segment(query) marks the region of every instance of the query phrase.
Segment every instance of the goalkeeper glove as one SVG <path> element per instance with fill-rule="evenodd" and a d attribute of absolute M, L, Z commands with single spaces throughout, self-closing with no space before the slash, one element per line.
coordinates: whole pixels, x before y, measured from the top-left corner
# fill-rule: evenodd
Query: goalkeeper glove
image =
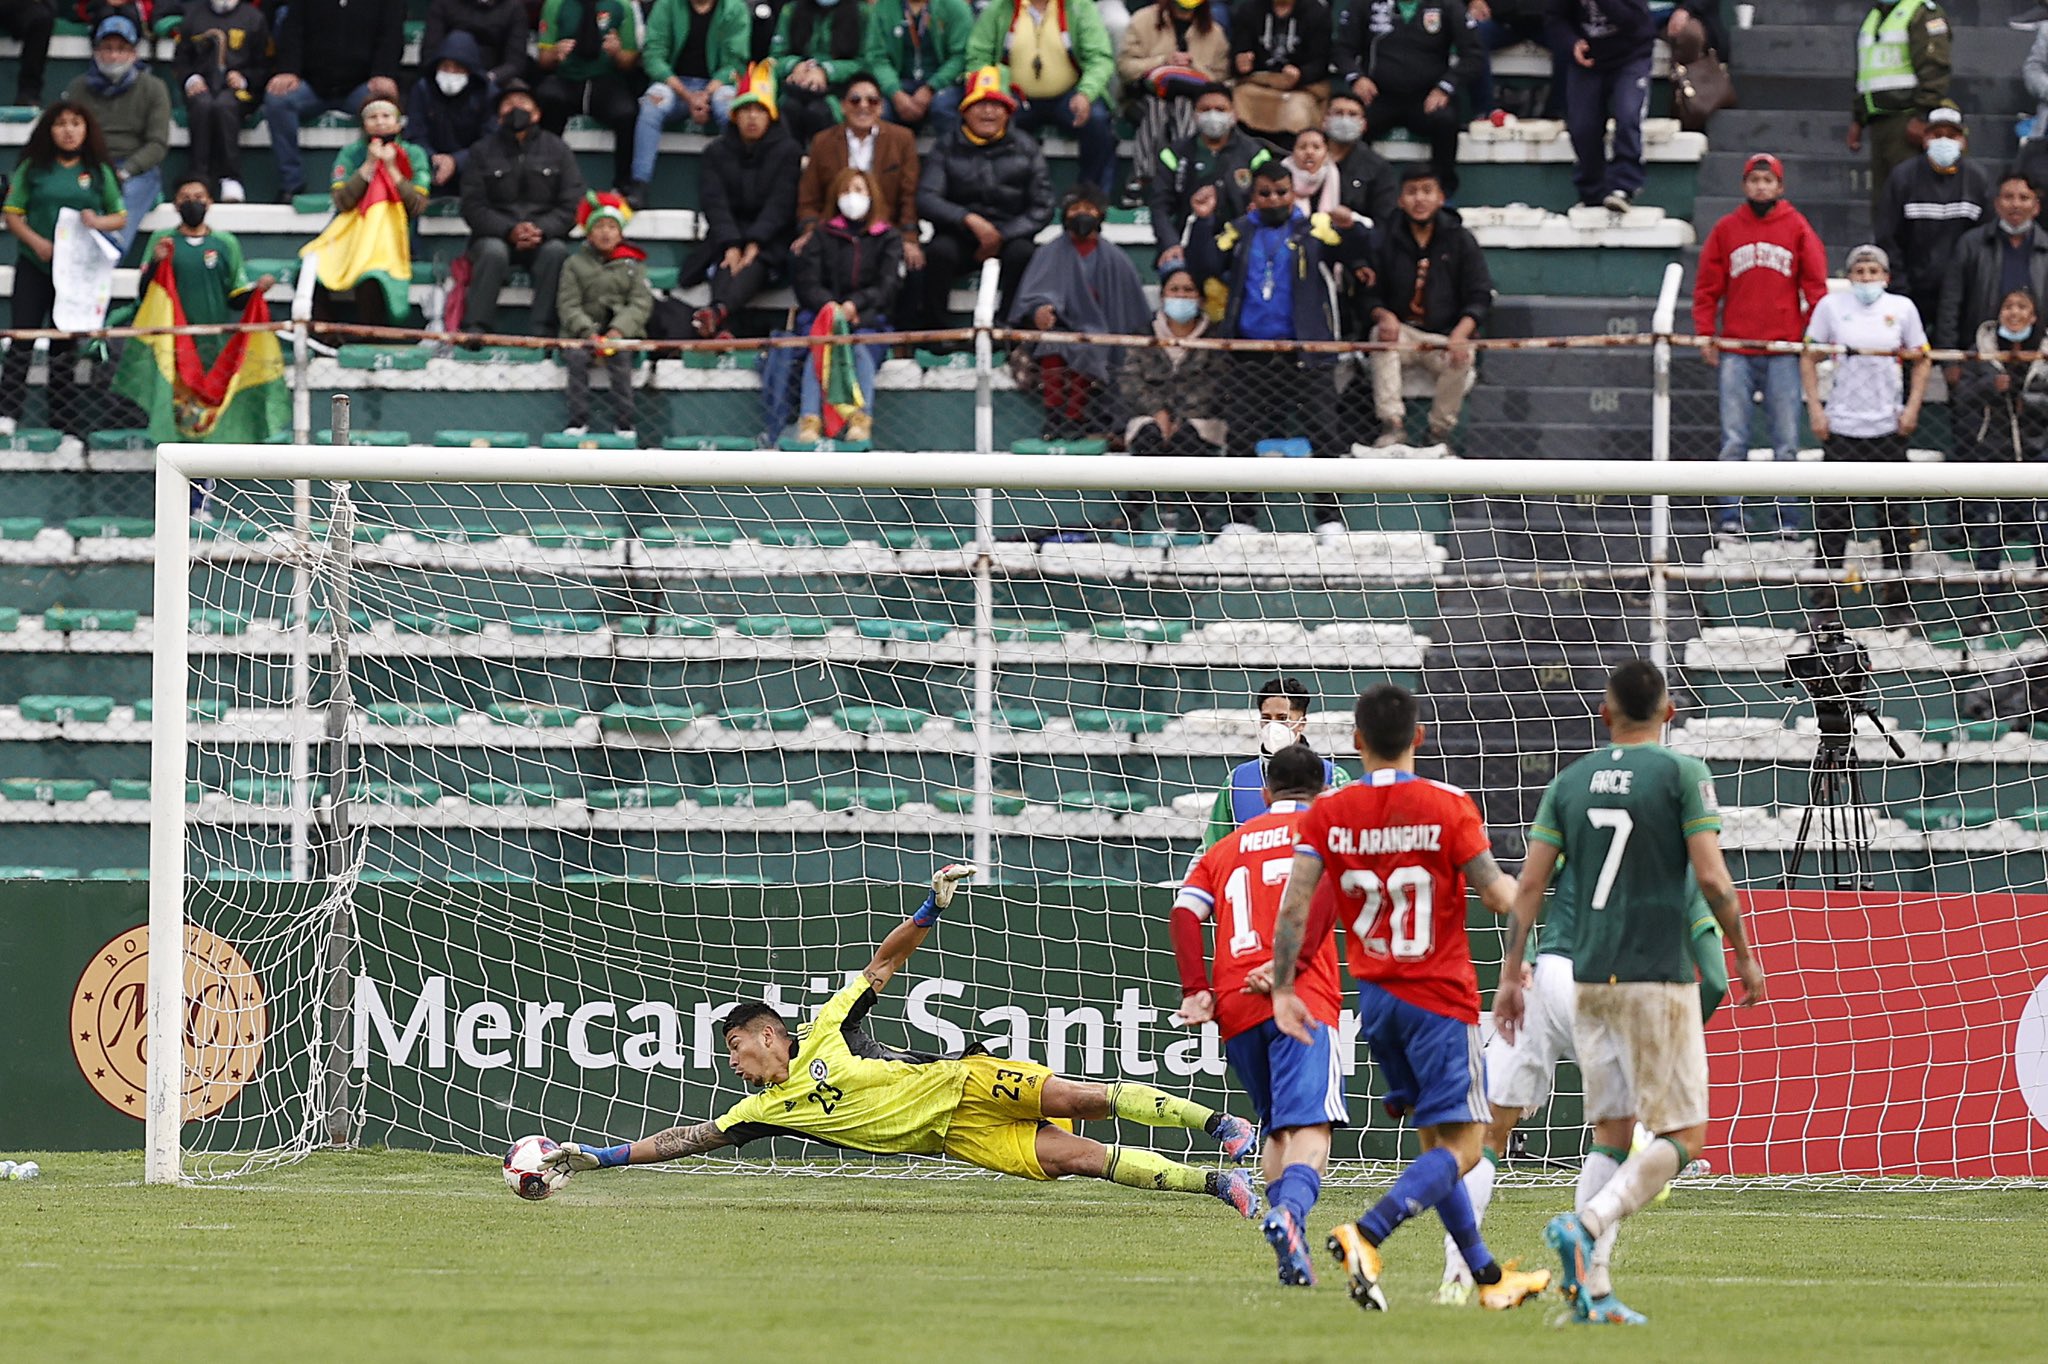
<path fill-rule="evenodd" d="M 543 1159 L 542 1164 L 572 1172 L 578 1172 L 630 1164 L 630 1143 L 624 1143 L 610 1147 L 586 1148 L 575 1142 L 565 1142 Z"/>
<path fill-rule="evenodd" d="M 912 921 L 920 927 L 930 927 L 950 904 L 960 884 L 978 874 L 978 868 L 969 863 L 955 863 L 941 867 L 932 878 L 932 892 L 912 916 Z"/>

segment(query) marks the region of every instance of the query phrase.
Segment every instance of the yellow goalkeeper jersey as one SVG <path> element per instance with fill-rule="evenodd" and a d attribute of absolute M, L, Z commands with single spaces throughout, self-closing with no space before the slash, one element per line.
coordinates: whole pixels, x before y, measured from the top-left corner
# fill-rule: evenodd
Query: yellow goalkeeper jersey
<path fill-rule="evenodd" d="M 968 1076 L 961 1060 L 883 1047 L 858 1029 L 877 997 L 865 975 L 835 994 L 811 1023 L 799 1029 L 799 1045 L 787 1078 L 739 1101 L 714 1121 L 735 1146 L 774 1135 L 793 1135 L 839 1147 L 875 1153 L 940 1153 Z"/>

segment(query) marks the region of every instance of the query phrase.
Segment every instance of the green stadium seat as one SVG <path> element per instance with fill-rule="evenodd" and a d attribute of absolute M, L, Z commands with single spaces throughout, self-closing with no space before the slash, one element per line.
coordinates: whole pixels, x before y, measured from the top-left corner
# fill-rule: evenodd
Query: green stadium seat
<path fill-rule="evenodd" d="M 1023 455 L 1101 455 L 1107 453 L 1109 443 L 1100 439 L 1079 439 L 1063 441 L 1052 441 L 1028 439 L 1014 442 L 1011 447 L 1011 453 Z"/>
<path fill-rule="evenodd" d="M 1115 709 L 1086 709 L 1074 712 L 1072 719 L 1077 733 L 1154 734 L 1163 730 L 1172 717 L 1161 713 Z"/>
<path fill-rule="evenodd" d="M 559 788 L 554 783 L 508 783 L 488 781 L 471 782 L 466 789 L 467 798 L 474 804 L 498 807 L 545 807 L 554 805 L 560 798 Z"/>
<path fill-rule="evenodd" d="M 448 726 L 457 722 L 463 713 L 460 707 L 448 703 L 434 702 L 374 702 L 364 706 L 364 712 L 374 724 L 391 727 Z"/>
<path fill-rule="evenodd" d="M 788 806 L 791 797 L 787 787 L 763 785 L 759 786 L 717 786 L 697 788 L 692 792 L 692 797 L 699 806 L 732 809 L 779 809 Z"/>
<path fill-rule="evenodd" d="M 86 516 L 68 519 L 64 524 L 66 530 L 76 539 L 136 539 L 153 537 L 155 532 L 154 520 L 138 517 Z"/>
<path fill-rule="evenodd" d="M 592 523 L 566 524 L 537 524 L 530 529 L 529 536 L 537 546 L 552 549 L 606 550 L 613 548 L 624 534 L 619 528 Z"/>
<path fill-rule="evenodd" d="M 212 868 L 207 871 L 204 880 L 213 883 L 287 882 L 293 878 L 288 870 L 280 868 L 245 869 L 241 868 Z"/>
<path fill-rule="evenodd" d="M 705 349 L 694 349 L 683 352 L 682 357 L 684 365 L 687 369 L 710 370 L 756 370 L 759 365 L 759 354 L 758 350 L 716 351 Z"/>
<path fill-rule="evenodd" d="M 1098 811 L 1123 814 L 1139 812 L 1151 807 L 1155 802 L 1151 796 L 1143 793 L 1117 789 L 1086 789 L 1062 793 L 1059 798 L 1060 808 L 1073 812 Z"/>
<path fill-rule="evenodd" d="M 817 546 L 833 548 L 843 547 L 852 543 L 852 533 L 841 526 L 796 526 L 792 527 L 765 527 L 754 532 L 752 538 L 764 545 L 797 548 Z"/>
<path fill-rule="evenodd" d="M 418 872 L 408 869 L 367 869 L 359 874 L 359 882 L 366 885 L 383 884 L 409 884 L 419 882 L 422 878 Z"/>
<path fill-rule="evenodd" d="M 45 524 L 40 517 L 23 516 L 0 518 L 0 540 L 11 541 L 32 541 L 44 530 Z"/>
<path fill-rule="evenodd" d="M 792 732 L 802 730 L 811 720 L 810 712 L 802 708 L 769 709 L 754 707 L 736 707 L 722 713 L 716 718 L 722 727 L 743 732 Z"/>
<path fill-rule="evenodd" d="M 256 778 L 242 778 L 231 780 L 227 792 L 234 801 L 269 807 L 284 807 L 290 803 L 290 779 L 281 775 Z M 310 784 L 310 798 L 317 802 L 328 794 L 330 783 L 324 779 L 315 779 Z"/>
<path fill-rule="evenodd" d="M 447 543 L 489 542 L 501 538 L 500 529 L 488 520 L 479 518 L 451 524 L 445 523 L 424 524 L 413 529 L 412 533 L 417 537 Z"/>
<path fill-rule="evenodd" d="M 329 216 L 334 212 L 334 204 L 331 196 L 328 192 L 314 191 L 295 195 L 290 202 L 295 214 Z M 317 119 L 311 126 L 321 126 Z"/>
<path fill-rule="evenodd" d="M 1186 635 L 1190 627 L 1189 622 L 1143 619 L 1100 620 L 1092 626 L 1092 632 L 1098 639 L 1144 643 L 1179 643 Z"/>
<path fill-rule="evenodd" d="M 229 708 L 228 701 L 220 698 L 188 700 L 187 710 L 188 720 L 203 723 L 217 723 L 225 718 Z M 153 700 L 145 698 L 135 702 L 133 708 L 135 720 L 146 723 L 153 720 Z"/>
<path fill-rule="evenodd" d="M 17 777 L 0 779 L 0 796 L 11 802 L 32 802 L 50 804 L 82 802 L 100 787 L 91 779 Z"/>
<path fill-rule="evenodd" d="M 238 636 L 247 633 L 252 623 L 249 617 L 231 612 L 213 609 L 193 608 L 188 613 L 188 631 L 194 635 L 215 637 Z"/>
<path fill-rule="evenodd" d="M 1930 804 L 1899 809 L 1895 812 L 1910 829 L 1921 832 L 1949 832 L 1963 829 L 1983 827 L 1995 822 L 1998 817 L 1996 808 L 1947 804 Z"/>
<path fill-rule="evenodd" d="M 348 789 L 348 799 L 365 804 L 409 808 L 425 808 L 438 803 L 444 791 L 438 784 L 430 782 L 365 781 L 352 784 Z"/>
<path fill-rule="evenodd" d="M 0 880 L 30 880 L 37 881 L 74 880 L 80 878 L 80 870 L 73 867 L 49 866 L 6 865 L 0 867 Z"/>
<path fill-rule="evenodd" d="M 1994 742 L 2012 729 L 2011 722 L 1992 720 L 1931 725 L 1922 734 L 1928 743 L 1947 745 L 1964 742 Z"/>
<path fill-rule="evenodd" d="M 930 642 L 944 638 L 953 628 L 945 621 L 884 619 L 868 618 L 856 621 L 856 630 L 862 638 L 884 640 Z"/>
<path fill-rule="evenodd" d="M 829 632 L 830 622 L 823 617 L 762 615 L 742 617 L 735 621 L 735 629 L 743 636 L 754 638 L 822 638 Z"/>
<path fill-rule="evenodd" d="M 411 432 L 398 430 L 365 430 L 352 428 L 348 444 L 352 447 L 402 447 L 412 444 Z M 332 429 L 323 428 L 312 432 L 313 444 L 331 446 L 334 442 Z M 294 439 L 292 432 L 287 429 L 272 437 L 269 443 L 290 445 Z"/>
<path fill-rule="evenodd" d="M 35 122 L 42 112 L 37 106 L 27 105 L 0 105 L 0 124 L 23 124 Z"/>
<path fill-rule="evenodd" d="M 914 361 L 921 370 L 973 370 L 976 358 L 971 350 L 940 352 L 924 348 L 917 348 L 914 352 Z M 994 367 L 1001 368 L 1006 362 L 1006 352 L 996 351 L 991 353 Z"/>
<path fill-rule="evenodd" d="M 21 612 L 19 608 L 11 607 L 0 607 L 0 633 L 10 634 L 18 632 L 21 617 Z"/>
<path fill-rule="evenodd" d="M 938 792 L 934 797 L 934 804 L 940 809 L 949 813 L 964 814 L 972 813 L 974 806 L 974 794 L 968 791 L 949 790 Z M 992 814 L 1004 817 L 1012 817 L 1022 814 L 1027 807 L 1028 801 L 1023 795 L 1013 793 L 997 792 L 992 794 L 991 803 Z"/>
<path fill-rule="evenodd" d="M 109 867 L 95 869 L 87 873 L 85 879 L 95 881 L 143 882 L 149 880 L 149 872 L 146 867 L 136 868 Z"/>
<path fill-rule="evenodd" d="M 563 432 L 552 432 L 542 435 L 540 446 L 547 449 L 600 449 L 625 450 L 639 448 L 636 439 L 612 432 L 587 432 L 581 435 L 573 435 Z"/>
<path fill-rule="evenodd" d="M 42 723 L 103 723 L 109 718 L 115 702 L 111 696 L 42 694 L 21 697 L 18 707 L 22 719 Z"/>
<path fill-rule="evenodd" d="M 12 435 L 0 436 L 0 450 L 28 453 L 52 453 L 57 449 L 64 434 L 52 428 L 38 427 L 20 427 Z M 7 121 L 0 117 L 0 122 Z"/>
<path fill-rule="evenodd" d="M 738 527 L 723 525 L 663 525 L 643 528 L 638 535 L 644 544 L 654 547 L 687 546 L 723 546 L 733 544 L 739 537 Z M 671 444 L 665 448 L 682 448 Z"/>
<path fill-rule="evenodd" d="M 494 702 L 486 705 L 485 714 L 498 723 L 521 728 L 544 729 L 572 728 L 583 718 L 584 712 L 574 708 L 543 706 L 515 703 Z"/>
<path fill-rule="evenodd" d="M 680 268 L 676 266 L 652 266 L 645 271 L 649 288 L 658 294 L 674 291 L 680 281 Z"/>
<path fill-rule="evenodd" d="M 342 369 L 363 370 L 425 371 L 431 358 L 430 350 L 417 346 L 396 346 L 350 343 L 339 347 L 335 358 Z"/>
<path fill-rule="evenodd" d="M 196 540 L 221 542 L 256 543 L 268 539 L 277 527 L 264 523 L 237 518 L 193 523 L 191 533 Z"/>
<path fill-rule="evenodd" d="M 972 534 L 956 531 L 895 528 L 882 532 L 882 543 L 890 549 L 944 551 L 958 549 L 972 542 Z"/>
<path fill-rule="evenodd" d="M 707 618 L 684 616 L 629 616 L 616 620 L 613 627 L 616 633 L 625 636 L 664 638 L 710 638 L 718 632 L 716 622 Z"/>
<path fill-rule="evenodd" d="M 992 632 L 996 643 L 1032 644 L 1037 643 L 1056 643 L 1063 640 L 1070 628 L 1066 622 L 1055 620 L 1022 620 L 1000 621 L 993 622 Z"/>
<path fill-rule="evenodd" d="M 131 609 L 120 609 L 73 607 L 53 607 L 43 613 L 44 629 L 55 632 L 96 631 L 124 633 L 133 632 L 139 619 L 139 612 Z"/>
<path fill-rule="evenodd" d="M 754 437 L 743 436 L 687 435 L 667 437 L 661 447 L 666 450 L 689 451 L 750 451 L 758 448 Z"/>
<path fill-rule="evenodd" d="M 672 808 L 680 805 L 684 794 L 681 787 L 668 785 L 625 785 L 596 788 L 588 791 L 585 796 L 586 804 L 593 809 L 615 810 L 653 808 Z"/>
<path fill-rule="evenodd" d="M 472 636 L 482 633 L 484 622 L 480 616 L 446 611 L 402 612 L 392 614 L 392 625 L 399 633 L 435 637 Z"/>
<path fill-rule="evenodd" d="M 471 350 L 459 347 L 450 356 L 457 364 L 474 365 L 537 365 L 546 363 L 548 358 L 544 349 L 538 347 L 499 346 Z"/>
<path fill-rule="evenodd" d="M 510 627 L 513 634 L 519 636 L 563 636 L 595 633 L 605 627 L 605 617 L 595 613 L 563 612 L 543 612 L 517 615 L 511 618 Z"/>
<path fill-rule="evenodd" d="M 893 812 L 911 800 L 911 792 L 905 787 L 893 785 L 844 785 L 834 784 L 817 787 L 812 798 L 821 810 L 834 811 L 857 809 L 881 812 Z"/>
<path fill-rule="evenodd" d="M 992 721 L 998 726 L 1013 730 L 1035 732 L 1044 729 L 1046 721 L 1044 714 L 1036 709 L 1024 707 L 999 707 L 991 712 Z M 962 708 L 953 712 L 953 718 L 958 725 L 971 728 L 974 723 L 974 711 L 970 708 Z"/>
<path fill-rule="evenodd" d="M 150 798 L 151 784 L 148 779 L 113 779 L 108 784 L 109 798 L 122 801 L 146 801 Z M 203 785 L 196 781 L 187 781 L 186 786 L 186 799 L 188 803 L 199 801 L 205 793 Z"/>
<path fill-rule="evenodd" d="M 599 726 L 602 731 L 610 733 L 672 735 L 685 731 L 706 709 L 700 705 L 678 705 L 670 704 L 632 705 L 615 702 L 600 712 Z"/>
<path fill-rule="evenodd" d="M 435 431 L 433 445 L 445 448 L 521 448 L 531 444 L 531 436 L 527 431 L 465 428 L 449 428 Z"/>
<path fill-rule="evenodd" d="M 831 712 L 831 718 L 840 729 L 854 733 L 915 733 L 933 717 L 924 711 L 904 707 L 855 706 L 839 708 Z"/>
<path fill-rule="evenodd" d="M 154 452 L 156 443 L 147 430 L 139 428 L 109 428 L 92 432 L 87 440 L 88 449 L 97 453 L 132 452 Z"/>
<path fill-rule="evenodd" d="M 2031 806 L 2018 811 L 2014 817 L 2015 822 L 2023 829 L 2035 832 L 2048 832 L 2048 806 Z"/>
<path fill-rule="evenodd" d="M 318 606 L 310 613 L 310 627 L 316 634 L 331 630 L 332 614 L 328 608 Z M 374 624 L 374 619 L 365 608 L 351 607 L 347 615 L 353 628 L 368 631 Z M 287 615 L 283 623 L 288 627 L 296 623 L 296 615 Z"/>
<path fill-rule="evenodd" d="M 279 257 L 275 258 L 244 258 L 245 277 L 252 282 L 267 274 L 274 276 L 279 283 L 289 285 L 295 282 L 302 260 L 296 257 Z"/>

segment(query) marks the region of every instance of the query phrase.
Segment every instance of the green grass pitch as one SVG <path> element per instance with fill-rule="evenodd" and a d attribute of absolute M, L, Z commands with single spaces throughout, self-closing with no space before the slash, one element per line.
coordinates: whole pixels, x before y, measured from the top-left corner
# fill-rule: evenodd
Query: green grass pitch
<path fill-rule="evenodd" d="M 491 1160 L 368 1151 L 324 1156 L 221 1186 L 173 1189 L 140 1187 L 140 1155 L 44 1155 L 41 1181 L 0 1185 L 0 1356 L 10 1360 L 401 1361 L 807 1361 L 1150 1360 L 1242 1364 L 1271 1360 L 1499 1361 L 1566 1360 L 2015 1360 L 2048 1358 L 2048 1316 L 2041 1294 L 2048 1214 L 2041 1192 L 1803 1193 L 1684 1190 L 1624 1231 L 1617 1286 L 1652 1322 L 1645 1330 L 1558 1328 L 1555 1298 L 1503 1315 L 1433 1307 L 1442 1236 L 1433 1216 L 1413 1223 L 1388 1244 L 1390 1314 L 1361 1313 L 1328 1273 L 1315 1290 L 1281 1289 L 1257 1231 L 1210 1200 L 1147 1195 L 1093 1182 L 867 1180 L 613 1172 L 583 1174 L 547 1204 L 518 1202 Z M 1497 1253 L 1539 1261 L 1541 1221 L 1562 1206 L 1563 1189 L 1503 1189 L 1486 1224 Z M 1367 1190 L 1329 1189 L 1316 1223 L 1361 1211 Z"/>

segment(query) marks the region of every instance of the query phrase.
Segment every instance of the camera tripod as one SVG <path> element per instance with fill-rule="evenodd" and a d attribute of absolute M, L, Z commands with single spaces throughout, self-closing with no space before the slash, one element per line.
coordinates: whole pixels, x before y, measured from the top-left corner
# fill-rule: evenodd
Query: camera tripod
<path fill-rule="evenodd" d="M 1811 843 L 1819 870 L 1839 889 L 1874 890 L 1867 864 L 1873 832 L 1871 812 L 1862 799 L 1862 761 L 1855 753 L 1855 720 L 1858 715 L 1868 716 L 1898 758 L 1904 760 L 1904 750 L 1890 733 L 1882 729 L 1875 709 L 1860 701 L 1816 698 L 1815 705 L 1820 732 L 1819 742 L 1808 771 L 1808 799 L 1780 888 L 1790 889 Z M 1812 842 L 1817 814 L 1819 827 L 1817 844 Z"/>

